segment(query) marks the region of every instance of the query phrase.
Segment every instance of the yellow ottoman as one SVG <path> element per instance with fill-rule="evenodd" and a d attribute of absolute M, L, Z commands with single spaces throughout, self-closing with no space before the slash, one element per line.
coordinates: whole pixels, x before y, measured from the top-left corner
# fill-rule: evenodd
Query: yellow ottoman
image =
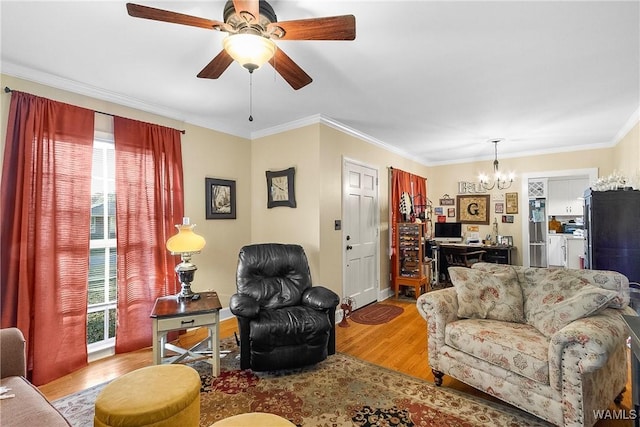
<path fill-rule="evenodd" d="M 274 414 L 254 412 L 255 413 L 245 413 L 223 419 L 211 425 L 210 427 L 290 427 L 295 427 L 295 425 L 286 419 Z"/>
<path fill-rule="evenodd" d="M 195 369 L 182 365 L 157 365 L 139 369 L 116 379 L 110 383 L 98 394 L 95 405 L 94 426 L 107 427 L 125 426 L 132 427 L 146 426 L 161 427 L 178 426 L 183 427 L 198 427 L 200 415 L 200 393 L 201 383 L 199 375 Z"/>

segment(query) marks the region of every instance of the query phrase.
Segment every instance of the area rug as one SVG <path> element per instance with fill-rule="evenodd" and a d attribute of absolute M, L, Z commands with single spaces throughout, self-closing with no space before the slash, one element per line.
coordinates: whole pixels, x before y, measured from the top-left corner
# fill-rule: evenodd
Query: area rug
<path fill-rule="evenodd" d="M 378 303 L 374 303 L 357 310 L 352 313 L 349 318 L 351 320 L 358 323 L 370 325 L 377 325 L 386 323 L 403 313 L 404 308 L 388 304 Z"/>
<path fill-rule="evenodd" d="M 234 340 L 223 340 L 222 347 L 232 351 L 223 358 L 221 375 L 215 378 L 210 375 L 210 366 L 205 362 L 197 362 L 191 365 L 199 371 L 202 381 L 200 427 L 208 427 L 215 422 L 233 415 L 250 412 L 266 412 L 279 415 L 299 426 L 394 426 L 403 427 L 418 426 L 451 427 L 502 426 L 508 427 L 535 426 L 550 426 L 540 420 L 525 413 L 500 404 L 490 403 L 451 389 L 437 388 L 431 383 L 374 365 L 345 354 L 337 354 L 313 367 L 287 371 L 258 373 L 248 370 L 240 371 Z M 103 384 L 54 401 L 54 405 L 74 427 L 93 426 L 93 403 Z M 152 393 L 152 390 L 140 391 Z"/>

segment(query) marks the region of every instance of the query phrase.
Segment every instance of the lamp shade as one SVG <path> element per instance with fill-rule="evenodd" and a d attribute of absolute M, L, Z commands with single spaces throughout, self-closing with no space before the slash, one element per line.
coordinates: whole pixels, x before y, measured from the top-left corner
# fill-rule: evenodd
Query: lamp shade
<path fill-rule="evenodd" d="M 197 253 L 205 246 L 206 242 L 204 238 L 193 231 L 195 224 L 190 224 L 177 224 L 178 233 L 167 240 L 166 247 L 172 254 L 176 254 Z"/>
<path fill-rule="evenodd" d="M 223 41 L 223 46 L 226 52 L 236 61 L 251 72 L 261 66 L 272 58 L 275 53 L 276 47 L 275 43 L 270 39 L 265 37 L 253 34 L 233 34 L 226 37 Z"/>

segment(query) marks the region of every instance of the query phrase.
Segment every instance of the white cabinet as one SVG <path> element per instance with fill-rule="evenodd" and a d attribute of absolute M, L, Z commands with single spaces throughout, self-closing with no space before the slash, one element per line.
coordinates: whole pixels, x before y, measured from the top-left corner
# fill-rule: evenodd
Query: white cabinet
<path fill-rule="evenodd" d="M 547 239 L 548 255 L 548 263 L 549 267 L 553 266 L 560 267 L 564 266 L 565 254 L 565 237 L 561 234 L 549 234 Z"/>
<path fill-rule="evenodd" d="M 547 188 L 548 184 L 547 182 L 547 178 L 530 178 L 528 182 L 528 197 L 531 201 L 531 199 L 538 199 L 547 197 Z"/>
<path fill-rule="evenodd" d="M 583 216 L 583 196 L 584 192 L 588 187 L 588 179 L 584 178 L 572 178 L 574 179 L 552 180 L 548 180 L 548 215 L 559 216 Z"/>
<path fill-rule="evenodd" d="M 575 238 L 571 235 L 561 234 L 549 234 L 547 239 L 548 255 L 548 263 L 549 267 L 561 267 L 579 269 L 580 267 L 580 258 L 584 253 L 584 239 L 579 238 Z"/>
<path fill-rule="evenodd" d="M 584 256 L 585 248 L 584 243 L 584 239 L 578 238 L 566 237 L 566 255 L 565 266 L 566 268 L 579 269 L 581 266 L 580 258 Z"/>

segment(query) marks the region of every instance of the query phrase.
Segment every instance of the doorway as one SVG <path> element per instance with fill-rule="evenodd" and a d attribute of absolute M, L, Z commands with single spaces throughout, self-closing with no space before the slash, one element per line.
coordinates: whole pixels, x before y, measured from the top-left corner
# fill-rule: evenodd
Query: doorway
<path fill-rule="evenodd" d="M 583 178 L 587 178 L 589 183 L 595 182 L 598 176 L 598 168 L 586 168 L 582 169 L 561 170 L 553 171 L 531 172 L 522 174 L 521 180 L 522 184 L 519 202 L 520 206 L 529 207 L 529 180 L 534 181 L 537 179 L 545 179 L 549 180 L 560 179 Z M 525 210 L 522 220 L 522 239 L 521 243 L 522 251 L 522 266 L 531 267 L 532 249 L 534 245 L 530 245 L 531 239 L 530 234 L 531 230 L 529 220 Z M 547 222 L 545 218 L 544 227 L 546 229 Z M 549 197 L 545 193 L 545 198 Z M 533 257 L 535 260 L 535 253 Z"/>
<path fill-rule="evenodd" d="M 379 207 L 378 184 L 378 169 L 352 160 L 343 159 L 343 230 L 342 234 L 343 266 L 343 295 L 352 299 L 354 303 L 354 308 L 359 308 L 377 300 L 379 284 Z"/>

